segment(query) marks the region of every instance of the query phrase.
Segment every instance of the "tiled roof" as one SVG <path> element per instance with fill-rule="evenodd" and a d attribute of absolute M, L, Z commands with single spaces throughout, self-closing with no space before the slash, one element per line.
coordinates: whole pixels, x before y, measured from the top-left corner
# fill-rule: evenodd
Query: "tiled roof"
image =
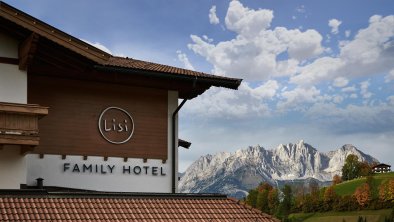
<path fill-rule="evenodd" d="M 201 72 L 186 69 L 155 63 L 139 60 L 130 58 L 126 58 L 120 57 L 112 56 L 102 65 L 116 67 L 129 68 L 143 70 L 148 71 L 152 71 L 164 73 L 170 73 L 180 75 L 194 76 L 201 77 L 216 79 L 224 79 L 228 80 L 239 81 L 239 79 L 213 75 Z"/>
<path fill-rule="evenodd" d="M 50 194 L 52 195 L 30 196 L 7 195 L 0 196 L 0 221 L 51 221 L 55 222 L 66 221 L 82 221 L 86 222 L 115 221 L 121 222 L 132 221 L 144 221 L 148 222 L 161 221 L 239 221 L 246 221 L 277 222 L 278 220 L 268 215 L 240 204 L 235 200 L 222 197 L 208 196 L 199 197 L 198 195 L 162 195 L 134 196 L 130 195 L 122 196 L 117 195 L 113 196 L 91 196 Z"/>

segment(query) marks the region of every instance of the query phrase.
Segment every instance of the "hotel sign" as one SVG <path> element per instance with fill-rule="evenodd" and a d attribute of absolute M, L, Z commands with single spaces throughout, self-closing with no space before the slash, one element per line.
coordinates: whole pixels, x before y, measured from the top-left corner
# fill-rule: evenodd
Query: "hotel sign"
<path fill-rule="evenodd" d="M 130 158 L 168 160 L 168 140 L 169 136 L 168 125 L 170 118 L 168 114 L 168 90 L 119 85 L 115 87 L 102 83 L 81 81 L 77 80 L 61 79 L 58 84 L 53 84 L 53 78 L 41 76 L 30 76 L 28 83 L 29 96 L 28 102 L 32 104 L 39 104 L 43 106 L 50 107 L 48 116 L 39 120 L 40 144 L 34 149 L 34 153 L 45 154 L 92 156 Z"/>
<path fill-rule="evenodd" d="M 102 111 L 99 117 L 98 124 L 99 131 L 103 138 L 110 143 L 115 144 L 121 144 L 125 143 L 130 140 L 133 134 L 134 130 L 134 122 L 132 116 L 125 110 L 121 108 L 117 107 L 108 107 Z"/>

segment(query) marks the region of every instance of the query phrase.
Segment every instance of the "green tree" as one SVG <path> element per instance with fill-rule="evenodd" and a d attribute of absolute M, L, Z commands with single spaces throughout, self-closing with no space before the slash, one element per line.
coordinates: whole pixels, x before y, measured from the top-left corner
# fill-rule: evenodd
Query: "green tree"
<path fill-rule="evenodd" d="M 283 219 L 286 220 L 287 220 L 289 214 L 290 214 L 292 207 L 292 203 L 293 197 L 292 190 L 290 186 L 286 184 L 283 188 L 282 190 L 283 194 L 283 199 L 280 205 L 280 214 L 281 214 Z"/>
<path fill-rule="evenodd" d="M 358 177 L 360 172 L 360 164 L 357 156 L 352 154 L 351 154 L 347 156 L 345 163 L 342 169 L 342 179 L 345 181 L 354 179 Z"/>
<path fill-rule="evenodd" d="M 248 195 L 246 199 L 246 203 L 251 206 L 255 208 L 256 208 L 256 204 L 257 200 L 258 192 L 256 189 L 251 189 L 253 190 L 250 190 Z"/>
<path fill-rule="evenodd" d="M 268 213 L 270 212 L 269 208 L 269 204 L 268 197 L 269 191 L 265 189 L 266 190 L 261 190 L 263 191 L 258 193 L 257 199 L 256 208 L 262 211 L 263 212 Z"/>
<path fill-rule="evenodd" d="M 263 192 L 258 192 L 256 202 L 256 208 L 260 210 L 262 210 L 263 206 L 263 198 L 264 200 L 263 194 L 264 196 Z"/>
<path fill-rule="evenodd" d="M 269 203 L 270 214 L 277 214 L 277 213 L 279 206 L 279 194 L 278 190 L 274 188 L 275 189 L 270 190 L 268 196 L 268 205 Z"/>

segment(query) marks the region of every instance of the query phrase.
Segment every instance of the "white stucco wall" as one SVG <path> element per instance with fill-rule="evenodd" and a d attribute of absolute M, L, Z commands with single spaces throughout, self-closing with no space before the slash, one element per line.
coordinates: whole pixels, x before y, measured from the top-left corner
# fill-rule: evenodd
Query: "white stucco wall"
<path fill-rule="evenodd" d="M 101 191 L 126 192 L 150 192 L 167 193 L 171 192 L 172 187 L 171 153 L 172 144 L 171 133 L 171 122 L 172 114 L 178 104 L 178 93 L 170 91 L 168 95 L 168 159 L 164 165 L 161 160 L 148 159 L 144 164 L 142 159 L 129 159 L 125 163 L 123 158 L 113 158 L 109 157 L 107 161 L 104 161 L 103 157 L 88 157 L 86 161 L 80 156 L 68 156 L 63 160 L 60 155 L 45 155 L 41 160 L 38 155 L 27 155 L 27 184 L 31 186 L 36 185 L 36 178 L 44 178 L 44 186 L 55 186 L 75 188 Z M 136 165 L 142 168 L 142 172 L 138 175 L 132 172 L 123 173 L 123 166 L 127 169 L 130 165 L 131 172 Z M 89 166 L 92 165 L 93 173 L 88 170 L 84 172 L 76 172 L 79 170 L 73 172 L 76 163 L 80 171 L 82 171 L 83 165 Z M 152 175 L 152 167 L 157 167 L 157 175 Z M 148 174 L 145 174 L 144 166 L 149 166 Z M 94 172 L 96 164 L 98 167 L 98 172 Z M 161 168 L 166 175 L 161 175 Z M 64 172 L 64 167 L 69 168 Z M 101 173 L 101 167 L 105 173 Z M 112 173 L 109 167 L 113 168 Z"/>
<path fill-rule="evenodd" d="M 12 145 L 5 145 L 0 151 L 0 189 L 19 189 L 21 184 L 26 184 L 26 162 L 24 156 L 20 156 L 20 147 Z"/>
<path fill-rule="evenodd" d="M 26 162 L 25 157 L 20 155 L 20 146 L 12 145 L 14 146 L 6 145 L 0 149 L 0 189 L 19 189 L 21 184 L 26 184 Z M 27 103 L 27 72 L 18 70 L 18 65 L 4 64 L 0 63 L 0 102 L 23 103 Z M 4 34 L 0 33 L 0 57 L 13 58 L 18 58 L 18 41 Z"/>
<path fill-rule="evenodd" d="M 19 70 L 18 65 L 6 64 L 0 63 L 0 102 L 22 103 L 27 104 L 27 75 L 26 71 Z M 0 57 L 13 58 L 18 58 L 18 41 L 0 33 Z"/>

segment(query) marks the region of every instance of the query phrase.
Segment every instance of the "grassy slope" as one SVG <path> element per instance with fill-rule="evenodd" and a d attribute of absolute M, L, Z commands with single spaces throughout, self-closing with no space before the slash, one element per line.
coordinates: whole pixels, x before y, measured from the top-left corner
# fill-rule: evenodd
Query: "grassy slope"
<path fill-rule="evenodd" d="M 341 212 L 312 213 L 303 213 L 291 214 L 290 217 L 294 221 L 315 222 L 341 222 L 344 220 L 347 222 L 357 222 L 359 216 L 366 217 L 368 222 L 383 222 L 385 217 L 390 215 L 392 209 L 384 209 L 386 210 L 369 211 L 371 210 L 365 211 Z M 356 180 L 347 181 L 337 185 L 334 187 L 335 191 L 338 195 L 352 195 L 357 187 L 366 182 L 366 178 L 354 179 Z M 380 184 L 392 179 L 394 179 L 394 172 L 383 174 L 375 174 L 372 181 L 375 187 L 379 187 Z M 377 196 L 377 193 L 373 194 Z"/>
<path fill-rule="evenodd" d="M 387 209 L 383 210 L 379 210 L 373 211 L 368 210 L 364 211 L 340 212 L 313 213 L 302 213 L 292 214 L 288 217 L 293 221 L 316 222 L 341 222 L 344 220 L 347 222 L 357 222 L 359 216 L 366 217 L 368 222 L 384 222 L 385 217 L 388 217 L 391 213 L 391 209 Z"/>
<path fill-rule="evenodd" d="M 337 185 L 334 187 L 335 191 L 337 194 L 342 196 L 345 195 L 352 195 L 356 189 L 357 187 L 366 182 L 366 178 L 359 178 L 361 179 L 350 180 L 352 181 L 347 181 Z M 375 187 L 379 187 L 380 184 L 388 180 L 393 179 L 394 179 L 394 172 L 390 172 L 392 173 L 378 174 L 376 174 L 372 177 L 374 178 L 373 182 L 375 186 Z"/>

